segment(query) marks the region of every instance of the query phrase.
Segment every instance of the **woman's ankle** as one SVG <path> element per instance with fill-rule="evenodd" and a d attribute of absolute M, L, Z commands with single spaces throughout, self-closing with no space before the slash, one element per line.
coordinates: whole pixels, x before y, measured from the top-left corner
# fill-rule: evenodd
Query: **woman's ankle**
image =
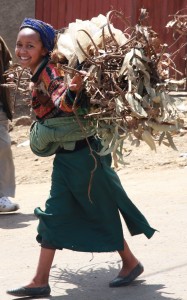
<path fill-rule="evenodd" d="M 134 259 L 126 261 L 122 261 L 122 267 L 118 275 L 118 276 L 122 276 L 122 277 L 126 276 L 138 265 L 139 261 L 135 258 Z"/>
<path fill-rule="evenodd" d="M 34 279 L 27 285 L 24 286 L 27 288 L 31 288 L 44 287 L 48 285 L 48 279 L 43 280 L 41 279 Z"/>

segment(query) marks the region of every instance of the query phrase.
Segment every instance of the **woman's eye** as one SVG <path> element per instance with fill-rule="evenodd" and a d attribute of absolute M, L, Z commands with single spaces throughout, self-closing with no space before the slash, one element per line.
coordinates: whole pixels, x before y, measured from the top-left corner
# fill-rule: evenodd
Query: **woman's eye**
<path fill-rule="evenodd" d="M 27 46 L 29 50 L 30 49 L 34 47 L 33 45 L 29 45 Z"/>
<path fill-rule="evenodd" d="M 18 48 L 22 47 L 22 45 L 18 43 L 16 45 L 17 49 Z"/>

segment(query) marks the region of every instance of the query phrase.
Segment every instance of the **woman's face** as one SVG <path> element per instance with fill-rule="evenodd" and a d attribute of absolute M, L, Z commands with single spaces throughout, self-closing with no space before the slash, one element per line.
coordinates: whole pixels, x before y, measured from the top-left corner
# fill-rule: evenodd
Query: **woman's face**
<path fill-rule="evenodd" d="M 20 30 L 20 31 L 17 38 L 15 50 L 15 54 L 18 60 L 18 62 L 22 67 L 23 68 L 30 68 L 33 74 L 35 70 L 38 65 L 39 65 L 43 58 L 48 52 L 46 48 L 44 48 L 43 44 L 40 38 L 40 36 L 38 32 L 30 28 L 24 28 Z"/>

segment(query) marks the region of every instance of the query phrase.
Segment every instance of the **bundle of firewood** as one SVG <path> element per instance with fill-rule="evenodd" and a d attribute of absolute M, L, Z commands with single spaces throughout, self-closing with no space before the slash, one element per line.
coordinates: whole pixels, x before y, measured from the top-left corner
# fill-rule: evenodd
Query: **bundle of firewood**
<path fill-rule="evenodd" d="M 179 112 L 175 104 L 175 100 L 171 97 L 169 93 L 183 78 L 179 81 L 174 77 L 170 77 L 170 73 L 175 74 L 176 70 L 175 65 L 167 53 L 167 45 L 162 45 L 156 32 L 150 27 L 144 24 L 145 19 L 147 25 L 147 11 L 142 9 L 137 25 L 133 27 L 128 26 L 124 31 L 115 28 L 112 24 L 112 17 L 119 17 L 124 23 L 128 23 L 121 12 L 113 11 L 109 12 L 106 17 L 101 15 L 88 21 L 77 20 L 75 23 L 71 23 L 67 29 L 59 34 L 56 47 L 51 56 L 52 60 L 58 63 L 59 67 L 65 71 L 67 84 L 76 71 L 77 61 L 87 73 L 84 79 L 85 88 L 90 99 L 90 111 L 86 118 L 93 118 L 96 122 L 97 133 L 101 138 L 104 146 L 101 155 L 112 152 L 121 157 L 124 139 L 129 138 L 135 146 L 139 146 L 142 139 L 149 145 L 151 149 L 156 150 L 155 139 L 160 144 L 166 139 L 168 146 L 176 149 L 173 140 L 173 133 L 177 133 L 184 125 L 184 121 Z"/>
<path fill-rule="evenodd" d="M 186 16 L 185 11 L 187 11 L 187 8 L 185 8 L 181 10 L 177 12 L 177 13 L 169 17 L 172 17 L 172 20 L 169 21 L 166 26 L 168 28 L 172 28 L 174 35 L 174 37 L 176 33 L 181 36 L 187 35 L 187 14 Z"/>
<path fill-rule="evenodd" d="M 85 71 L 84 82 L 84 86 L 90 103 L 89 112 L 85 117 L 93 119 L 98 136 L 101 138 L 103 145 L 101 156 L 112 151 L 116 165 L 118 160 L 122 162 L 124 145 L 124 140 L 129 139 L 134 145 L 139 146 L 143 140 L 149 145 L 152 150 L 156 150 L 156 144 L 164 144 L 176 149 L 173 139 L 173 135 L 180 132 L 181 128 L 185 128 L 184 120 L 183 116 L 176 106 L 175 99 L 171 97 L 170 92 L 183 82 L 184 78 L 177 80 L 176 74 L 183 75 L 175 68 L 175 63 L 171 60 L 171 56 L 167 52 L 167 45 L 161 43 L 158 35 L 148 24 L 148 14 L 146 10 L 142 8 L 137 24 L 133 27 L 129 25 L 128 21 L 121 12 L 115 11 L 108 12 L 106 16 L 101 15 L 86 21 L 78 20 L 69 24 L 68 28 L 59 31 L 55 48 L 51 55 L 51 59 L 59 68 L 63 70 L 65 82 L 68 85 L 75 73 Z M 25 89 L 29 93 L 28 84 L 30 74 L 25 70 L 23 75 L 19 66 L 10 70 L 15 72 L 15 78 L 17 78 L 17 90 L 21 91 L 22 87 L 26 84 Z M 124 24 L 125 28 L 123 31 L 118 29 L 113 26 L 112 21 L 114 17 L 120 19 Z M 77 113 L 75 108 L 75 114 L 78 118 Z"/>
<path fill-rule="evenodd" d="M 16 63 L 13 63 L 7 71 L 5 71 L 3 75 L 5 76 L 6 80 L 6 84 L 3 84 L 9 89 L 10 93 L 10 99 L 9 99 L 12 112 L 12 114 L 14 114 L 16 107 L 16 102 L 18 97 L 24 98 L 25 102 L 30 102 L 31 94 L 31 90 L 29 86 L 30 84 L 31 74 L 29 69 L 22 69 L 20 65 Z"/>

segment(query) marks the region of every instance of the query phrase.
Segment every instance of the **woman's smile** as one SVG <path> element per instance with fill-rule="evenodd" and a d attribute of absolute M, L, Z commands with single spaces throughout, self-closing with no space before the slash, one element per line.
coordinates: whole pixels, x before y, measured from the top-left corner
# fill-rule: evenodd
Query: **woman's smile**
<path fill-rule="evenodd" d="M 45 49 L 40 38 L 40 37 L 39 33 L 34 30 L 30 28 L 24 28 L 19 32 L 16 44 L 15 52 L 16 56 L 19 61 L 19 62 L 23 68 L 30 68 L 32 73 L 33 73 L 36 68 L 41 62 L 46 54 L 48 53 L 47 49 Z"/>

